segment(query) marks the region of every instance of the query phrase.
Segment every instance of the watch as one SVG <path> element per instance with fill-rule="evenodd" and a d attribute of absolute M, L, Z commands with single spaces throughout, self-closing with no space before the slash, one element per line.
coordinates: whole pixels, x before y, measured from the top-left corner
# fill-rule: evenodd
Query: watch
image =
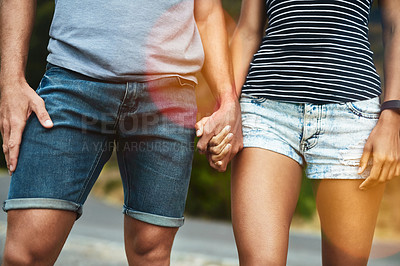
<path fill-rule="evenodd" d="M 382 103 L 380 108 L 382 113 L 383 110 L 389 109 L 393 110 L 400 114 L 400 100 L 390 100 Z"/>

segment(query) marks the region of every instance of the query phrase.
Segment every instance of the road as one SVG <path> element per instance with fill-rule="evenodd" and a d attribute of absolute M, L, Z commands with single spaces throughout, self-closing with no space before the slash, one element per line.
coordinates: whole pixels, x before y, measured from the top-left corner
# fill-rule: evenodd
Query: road
<path fill-rule="evenodd" d="M 120 209 L 110 206 L 90 196 L 84 207 L 84 214 L 76 223 L 58 260 L 55 265 L 96 266 L 127 265 L 124 253 L 123 242 L 123 216 Z M 233 232 L 229 223 L 203 220 L 189 217 L 177 234 L 172 253 L 171 266 L 227 266 L 238 265 L 237 253 L 234 243 Z M 290 237 L 288 260 L 287 266 L 308 266 L 321 265 L 320 253 L 321 249 L 319 235 L 296 232 L 291 232 Z M 395 243 L 391 242 L 375 242 L 371 255 L 370 266 L 400 266 L 400 242 Z M 0 259 L 4 245 L 6 221 L 6 215 L 1 211 L 0 216 Z M 9 177 L 0 177 L 0 202 L 3 202 L 7 195 Z"/>

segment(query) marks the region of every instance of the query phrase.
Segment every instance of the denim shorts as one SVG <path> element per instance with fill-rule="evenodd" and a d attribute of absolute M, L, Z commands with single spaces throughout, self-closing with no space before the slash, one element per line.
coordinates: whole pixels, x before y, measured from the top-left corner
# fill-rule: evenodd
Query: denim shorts
<path fill-rule="evenodd" d="M 306 168 L 307 177 L 311 179 L 363 179 L 369 175 L 370 166 L 361 176 L 357 172 L 365 143 L 378 120 L 380 111 L 379 97 L 363 101 L 321 105 L 311 104 L 281 102 L 242 94 L 241 102 L 244 144 L 244 148 L 253 147 L 265 149 L 287 156 Z"/>
<path fill-rule="evenodd" d="M 24 130 L 17 169 L 12 176 L 8 199 L 3 206 L 4 210 L 36 208 L 68 210 L 76 212 L 78 218 L 82 212 L 82 207 L 101 170 L 110 157 L 114 149 L 116 150 L 124 191 L 124 200 L 123 213 L 141 221 L 161 226 L 178 227 L 182 225 L 184 220 L 183 215 L 192 165 L 196 117 L 197 109 L 193 82 L 174 76 L 146 82 L 108 83 L 90 78 L 53 65 L 48 65 L 46 72 L 36 92 L 43 98 L 55 126 L 50 129 L 43 128 L 35 115 L 31 115 Z"/>

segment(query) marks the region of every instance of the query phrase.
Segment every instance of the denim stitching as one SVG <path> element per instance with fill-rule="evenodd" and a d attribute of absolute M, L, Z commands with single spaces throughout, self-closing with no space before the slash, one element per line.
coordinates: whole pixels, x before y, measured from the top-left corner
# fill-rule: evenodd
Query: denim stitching
<path fill-rule="evenodd" d="M 317 127 L 316 132 L 310 137 L 314 137 L 313 141 L 314 142 L 309 145 L 307 145 L 307 150 L 309 150 L 316 146 L 318 144 L 318 140 L 321 133 L 322 123 L 322 118 L 321 120 L 323 113 L 322 106 L 318 106 L 318 114 L 317 123 Z M 307 143 L 309 143 L 308 140 Z"/>
<path fill-rule="evenodd" d="M 134 83 L 132 95 L 132 99 L 134 102 L 132 106 L 127 110 L 127 112 L 134 113 L 138 108 L 138 104 L 139 104 L 137 100 L 138 94 L 139 94 L 138 89 L 139 91 L 139 86 L 140 86 L 144 85 L 140 83 Z M 140 89 L 142 89 L 141 87 Z"/>
<path fill-rule="evenodd" d="M 125 159 L 125 157 L 122 153 L 122 166 L 124 170 L 125 174 L 126 182 L 127 186 L 126 190 L 128 190 L 124 193 L 126 193 L 126 202 L 123 203 L 127 206 L 127 209 L 130 201 L 131 187 L 131 186 L 129 174 L 127 170 L 127 166 Z"/>
<path fill-rule="evenodd" d="M 345 104 L 349 110 L 356 115 L 360 117 L 363 117 L 369 119 L 377 119 L 379 118 L 379 114 L 370 113 L 366 113 L 366 112 L 360 110 L 353 105 L 352 102 L 349 102 Z"/>
<path fill-rule="evenodd" d="M 257 96 L 248 95 L 249 98 L 251 98 L 251 102 L 257 104 L 261 104 L 267 101 L 267 98 L 263 97 Z"/>
<path fill-rule="evenodd" d="M 95 170 L 99 164 L 100 160 L 103 155 L 105 151 L 103 148 L 108 140 L 107 139 L 103 141 L 103 143 L 102 147 L 98 152 L 95 159 L 95 163 L 92 166 L 89 172 L 88 178 L 86 178 L 86 181 L 83 187 L 80 192 L 80 194 L 77 201 L 76 202 L 80 204 L 80 203 L 85 191 L 86 191 L 88 185 L 93 178 L 93 173 L 94 175 Z"/>
<path fill-rule="evenodd" d="M 120 105 L 118 110 L 117 115 L 115 122 L 113 126 L 113 129 L 116 130 L 117 126 L 119 123 L 122 111 L 123 105 L 126 99 L 128 92 L 128 88 L 129 84 L 127 81 L 126 86 L 126 87 L 123 99 Z"/>

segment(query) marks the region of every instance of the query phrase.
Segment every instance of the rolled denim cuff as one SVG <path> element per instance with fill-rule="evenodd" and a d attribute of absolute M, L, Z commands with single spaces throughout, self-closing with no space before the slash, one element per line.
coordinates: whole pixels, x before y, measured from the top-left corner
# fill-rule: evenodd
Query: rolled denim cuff
<path fill-rule="evenodd" d="M 125 206 L 123 208 L 123 213 L 135 219 L 151 224 L 166 227 L 181 227 L 184 223 L 184 217 L 178 218 L 164 216 L 147 213 L 133 210 Z"/>
<path fill-rule="evenodd" d="M 77 213 L 77 219 L 81 218 L 82 212 L 82 205 L 69 201 L 57 199 L 45 198 L 25 198 L 21 199 L 11 199 L 4 201 L 2 209 L 6 212 L 10 210 L 27 209 L 52 209 L 59 210 L 72 211 Z"/>

